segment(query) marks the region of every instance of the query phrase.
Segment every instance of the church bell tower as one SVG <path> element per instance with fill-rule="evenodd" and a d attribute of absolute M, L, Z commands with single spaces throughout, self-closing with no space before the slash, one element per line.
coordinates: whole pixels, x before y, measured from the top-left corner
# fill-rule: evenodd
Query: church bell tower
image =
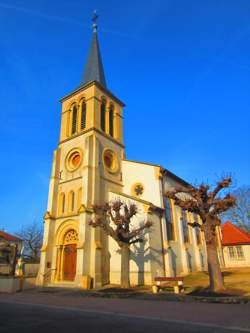
<path fill-rule="evenodd" d="M 121 163 L 124 158 L 123 131 L 123 103 L 110 92 L 107 87 L 99 45 L 97 32 L 96 13 L 93 18 L 93 30 L 91 44 L 82 80 L 80 86 L 62 99 L 60 138 L 58 146 L 53 155 L 52 172 L 50 180 L 47 211 L 44 217 L 44 238 L 41 253 L 40 271 L 37 284 L 44 285 L 68 284 L 76 286 L 82 286 L 90 281 L 96 287 L 100 286 L 109 282 L 109 256 L 107 236 L 99 228 L 95 229 L 89 226 L 93 205 L 109 201 L 108 192 L 113 191 L 117 193 L 122 192 L 122 180 Z"/>

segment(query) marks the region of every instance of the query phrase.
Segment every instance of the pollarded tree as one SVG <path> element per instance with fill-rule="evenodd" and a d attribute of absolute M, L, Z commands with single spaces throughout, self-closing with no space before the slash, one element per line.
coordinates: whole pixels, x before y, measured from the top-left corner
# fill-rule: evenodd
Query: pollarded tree
<path fill-rule="evenodd" d="M 116 241 L 119 246 L 121 250 L 121 287 L 126 288 L 130 287 L 130 280 L 129 276 L 130 270 L 129 266 L 130 258 L 130 245 L 139 242 L 143 242 L 143 230 L 152 226 L 152 223 L 149 221 L 143 222 L 139 228 L 133 229 L 131 227 L 132 218 L 138 213 L 138 209 L 136 205 L 131 203 L 129 205 L 117 199 L 116 201 L 102 205 L 95 205 L 93 208 L 93 217 L 89 224 L 93 227 L 100 227 L 104 230 L 106 234 L 110 236 Z"/>
<path fill-rule="evenodd" d="M 176 188 L 166 194 L 168 197 L 174 200 L 175 204 L 184 210 L 199 215 L 202 221 L 202 226 L 195 221 L 188 224 L 194 227 L 200 227 L 204 233 L 207 249 L 207 254 L 208 268 L 210 283 L 210 290 L 215 292 L 224 289 L 224 284 L 217 252 L 217 246 L 216 227 L 220 225 L 220 220 L 218 216 L 232 207 L 235 206 L 236 202 L 235 197 L 229 193 L 223 197 L 218 196 L 219 192 L 229 187 L 232 181 L 230 177 L 229 178 L 225 178 L 218 182 L 215 188 L 211 191 L 209 185 L 202 184 L 197 187 L 191 186 L 187 188 Z"/>

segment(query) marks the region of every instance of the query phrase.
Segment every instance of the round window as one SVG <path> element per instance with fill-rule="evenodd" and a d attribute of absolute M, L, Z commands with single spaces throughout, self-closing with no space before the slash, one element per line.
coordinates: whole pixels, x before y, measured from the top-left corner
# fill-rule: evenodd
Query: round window
<path fill-rule="evenodd" d="M 133 185 L 132 190 L 132 194 L 136 196 L 141 196 L 144 192 L 144 187 L 141 183 L 137 183 Z"/>
<path fill-rule="evenodd" d="M 66 159 L 66 166 L 69 171 L 73 171 L 77 169 L 80 165 L 82 160 L 82 154 L 80 150 L 72 150 L 68 155 Z"/>
<path fill-rule="evenodd" d="M 103 161 L 105 168 L 109 171 L 113 173 L 117 172 L 118 168 L 119 168 L 118 161 L 116 154 L 111 150 L 110 149 L 106 149 L 103 154 Z"/>

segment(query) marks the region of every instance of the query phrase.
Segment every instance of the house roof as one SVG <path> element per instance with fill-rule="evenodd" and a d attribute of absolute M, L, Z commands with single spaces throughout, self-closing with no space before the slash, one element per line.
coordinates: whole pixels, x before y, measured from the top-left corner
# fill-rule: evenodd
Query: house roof
<path fill-rule="evenodd" d="M 250 234 L 244 231 L 232 223 L 228 221 L 222 225 L 222 244 L 223 246 L 227 245 L 246 244 L 250 244 Z"/>
<path fill-rule="evenodd" d="M 12 241 L 16 242 L 21 241 L 21 239 L 17 237 L 12 235 L 0 230 L 0 238 L 2 238 L 8 241 Z"/>

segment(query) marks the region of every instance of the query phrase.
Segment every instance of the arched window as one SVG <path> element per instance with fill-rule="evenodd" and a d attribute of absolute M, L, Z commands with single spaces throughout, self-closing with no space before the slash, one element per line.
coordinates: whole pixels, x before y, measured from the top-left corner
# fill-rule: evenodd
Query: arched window
<path fill-rule="evenodd" d="M 85 129 L 86 125 L 86 104 L 84 100 L 83 99 L 81 106 L 81 130 Z"/>
<path fill-rule="evenodd" d="M 69 244 L 76 244 L 78 241 L 78 233 L 73 229 L 71 229 L 65 234 L 64 239 L 64 245 Z"/>
<path fill-rule="evenodd" d="M 113 105 L 110 106 L 109 115 L 109 132 L 110 136 L 112 136 L 113 138 L 114 134 L 114 109 Z"/>
<path fill-rule="evenodd" d="M 77 201 L 77 208 L 79 209 L 82 203 L 82 188 L 79 188 L 78 192 Z"/>
<path fill-rule="evenodd" d="M 74 105 L 72 113 L 72 127 L 71 134 L 75 134 L 77 130 L 77 107 Z"/>
<path fill-rule="evenodd" d="M 188 225 L 187 222 L 187 215 L 185 211 L 183 210 L 182 209 L 181 218 L 182 226 L 183 230 L 183 234 L 184 242 L 187 243 L 189 242 Z"/>
<path fill-rule="evenodd" d="M 199 226 L 195 226 L 194 231 L 195 229 L 196 241 L 198 245 L 201 244 L 202 240 L 201 231 Z M 198 224 L 199 223 L 197 214 L 194 214 L 194 222 Z"/>
<path fill-rule="evenodd" d="M 71 134 L 71 112 L 69 109 L 67 112 L 67 120 L 66 131 L 66 135 L 68 138 Z"/>
<path fill-rule="evenodd" d="M 106 115 L 106 104 L 105 100 L 102 100 L 101 105 L 101 110 L 100 108 L 101 116 L 100 114 L 101 120 L 100 118 L 101 122 L 101 128 L 105 133 L 106 123 L 105 119 Z"/>
<path fill-rule="evenodd" d="M 59 195 L 58 206 L 58 214 L 63 214 L 65 210 L 65 195 L 62 191 Z"/>
<path fill-rule="evenodd" d="M 74 204 L 75 198 L 75 194 L 72 190 L 69 194 L 68 203 L 68 210 L 69 212 L 73 212 L 74 211 L 74 207 L 75 203 Z"/>
<path fill-rule="evenodd" d="M 165 215 L 166 222 L 167 234 L 168 240 L 174 240 L 174 228 L 172 214 L 171 204 L 169 198 L 165 197 L 164 197 Z"/>

